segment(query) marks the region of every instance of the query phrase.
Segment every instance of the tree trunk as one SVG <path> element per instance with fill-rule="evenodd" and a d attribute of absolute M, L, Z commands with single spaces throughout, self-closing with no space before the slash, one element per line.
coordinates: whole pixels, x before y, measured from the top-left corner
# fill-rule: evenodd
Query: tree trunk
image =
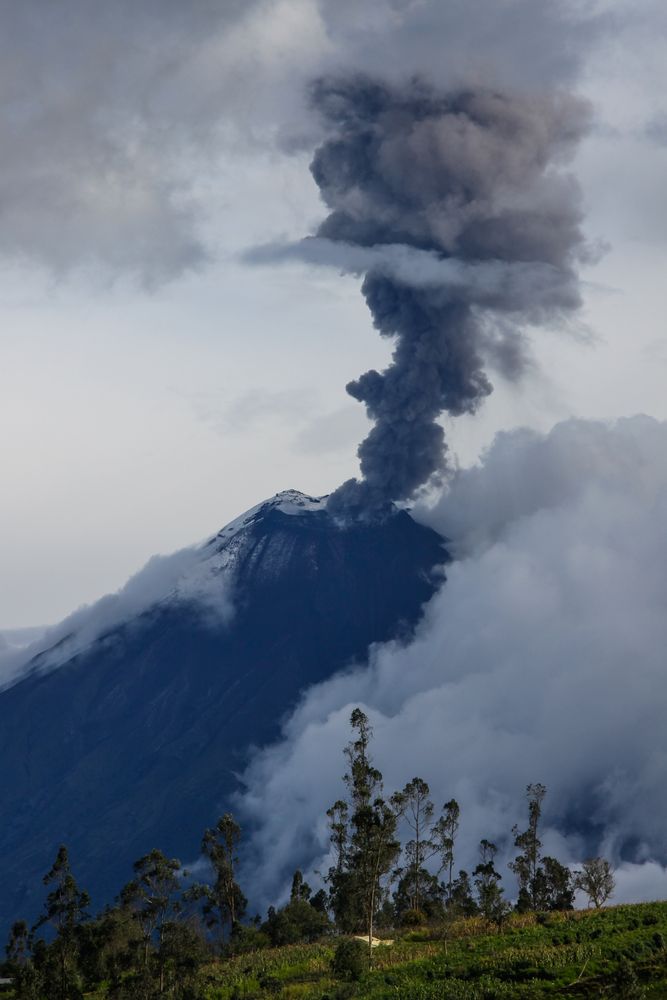
<path fill-rule="evenodd" d="M 61 996 L 62 1000 L 65 1000 L 67 994 L 66 983 L 66 957 L 64 948 L 61 943 Z"/>
<path fill-rule="evenodd" d="M 368 931 L 368 964 L 369 970 L 372 966 L 372 947 L 374 923 L 374 914 L 376 890 L 376 887 L 374 883 L 371 891 L 369 912 Z"/>

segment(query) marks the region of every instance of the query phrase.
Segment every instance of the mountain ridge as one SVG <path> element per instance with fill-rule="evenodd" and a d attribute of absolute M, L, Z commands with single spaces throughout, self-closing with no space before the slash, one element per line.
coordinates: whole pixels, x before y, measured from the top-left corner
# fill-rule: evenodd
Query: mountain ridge
<path fill-rule="evenodd" d="M 8 889 L 0 903 L 0 921 L 37 915 L 42 877 L 61 843 L 68 843 L 78 879 L 91 891 L 95 904 L 106 902 L 131 873 L 131 862 L 156 845 L 173 856 L 194 857 L 203 831 L 230 802 L 251 749 L 276 739 L 282 717 L 294 707 L 303 689 L 366 657 L 371 643 L 410 636 L 425 604 L 439 585 L 447 555 L 442 538 L 398 510 L 381 522 L 339 526 L 320 506 L 324 501 L 289 491 L 252 508 L 195 550 L 193 585 L 174 590 L 130 619 L 121 621 L 53 668 L 36 666 L 0 694 L 0 746 L 5 764 L 0 780 L 0 790 L 9 820 L 0 834 L 0 876 Z M 230 613 L 211 614 L 211 596 L 217 594 Z"/>
<path fill-rule="evenodd" d="M 131 576 L 125 586 L 77 610 L 55 625 L 38 629 L 6 630 L 8 635 L 20 631 L 29 636 L 32 631 L 37 632 L 36 639 L 12 647 L 19 663 L 22 652 L 24 662 L 1 687 L 11 686 L 32 669 L 47 669 L 58 666 L 63 656 L 70 658 L 83 650 L 71 646 L 77 632 L 86 631 L 88 619 L 105 606 L 110 610 L 110 605 L 150 572 L 156 562 L 168 563 L 172 560 L 189 555 L 190 559 L 181 573 L 167 584 L 162 594 L 153 594 L 139 605 L 134 614 L 121 607 L 119 616 L 113 614 L 101 623 L 99 634 L 92 635 L 91 642 L 99 638 L 129 617 L 139 617 L 152 605 L 171 600 L 206 603 L 206 574 L 213 578 L 217 573 L 233 571 L 235 543 L 243 531 L 273 510 L 293 516 L 311 512 L 325 514 L 327 496 L 312 497 L 293 489 L 286 489 L 255 505 L 229 522 L 213 535 L 209 535 L 202 541 L 166 556 L 154 556 L 139 570 Z M 219 607 L 219 594 L 214 594 L 214 607 Z"/>

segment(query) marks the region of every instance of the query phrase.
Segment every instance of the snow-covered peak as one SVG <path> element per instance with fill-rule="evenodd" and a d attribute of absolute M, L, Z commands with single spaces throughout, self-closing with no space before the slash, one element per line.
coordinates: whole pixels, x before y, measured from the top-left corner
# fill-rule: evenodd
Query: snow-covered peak
<path fill-rule="evenodd" d="M 256 505 L 226 525 L 209 543 L 231 540 L 243 530 L 262 518 L 271 510 L 276 510 L 288 515 L 300 515 L 305 512 L 326 510 L 327 496 L 317 498 L 306 495 L 294 489 L 288 489 L 278 493 L 273 497 Z"/>
<path fill-rule="evenodd" d="M 321 511 L 326 510 L 327 496 L 319 497 L 313 497 L 303 494 L 296 490 L 286 490 L 277 494 L 272 500 L 268 502 L 270 506 L 288 515 L 301 514 L 307 511 Z"/>

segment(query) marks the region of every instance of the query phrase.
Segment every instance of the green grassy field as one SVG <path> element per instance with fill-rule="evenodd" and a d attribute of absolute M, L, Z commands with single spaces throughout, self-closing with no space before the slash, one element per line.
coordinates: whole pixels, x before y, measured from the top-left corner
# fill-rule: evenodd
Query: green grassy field
<path fill-rule="evenodd" d="M 331 961 L 336 941 L 263 950 L 207 966 L 202 977 L 202 996 L 210 1000 L 233 1000 L 278 997 L 288 1000 L 316 1000 L 354 997 L 365 1000 L 396 997 L 407 1000 L 488 1000 L 495 998 L 587 997 L 626 997 L 667 998 L 667 902 L 613 907 L 597 912 L 574 912 L 510 917 L 502 931 L 496 932 L 478 918 L 459 921 L 446 927 L 412 931 L 374 949 L 374 968 L 355 983 L 342 983 L 332 978 Z"/>

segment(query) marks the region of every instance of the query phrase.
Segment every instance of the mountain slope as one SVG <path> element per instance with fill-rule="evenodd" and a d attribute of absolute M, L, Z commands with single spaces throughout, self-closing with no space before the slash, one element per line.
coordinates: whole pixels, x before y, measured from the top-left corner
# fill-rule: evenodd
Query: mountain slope
<path fill-rule="evenodd" d="M 34 660 L 27 675 L 0 695 L 0 749 L 4 765 L 0 785 L 4 822 L 0 831 L 0 877 L 5 888 L 0 903 L 0 921 L 33 916 L 41 898 L 40 876 L 46 871 L 60 842 L 68 844 L 78 880 L 92 892 L 95 905 L 107 900 L 130 874 L 132 861 L 154 846 L 187 860 L 196 856 L 203 827 L 212 823 L 234 790 L 250 748 L 276 738 L 281 717 L 294 705 L 302 688 L 367 655 L 369 644 L 410 632 L 440 578 L 437 568 L 447 559 L 441 538 L 400 511 L 382 522 L 340 528 L 327 513 L 324 502 L 291 491 L 255 508 L 203 545 L 174 587 L 136 617 L 119 623 L 82 648 L 74 634 Z"/>

